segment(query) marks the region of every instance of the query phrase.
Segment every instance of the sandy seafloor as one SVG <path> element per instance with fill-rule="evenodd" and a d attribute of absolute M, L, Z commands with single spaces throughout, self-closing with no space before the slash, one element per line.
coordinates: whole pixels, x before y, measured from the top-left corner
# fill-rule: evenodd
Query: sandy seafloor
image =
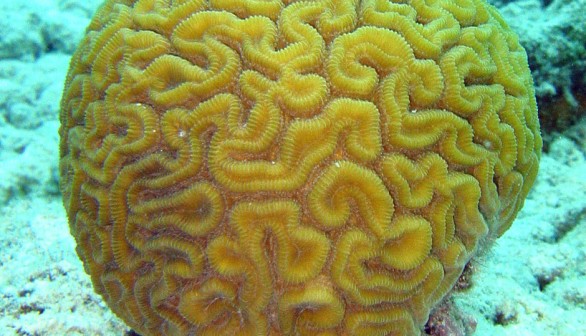
<path fill-rule="evenodd" d="M 127 329 L 108 309 L 95 292 L 76 255 L 57 187 L 58 175 L 58 107 L 69 59 L 99 1 L 81 0 L 2 0 L 0 4 L 0 335 L 123 335 Z M 543 156 L 537 181 L 515 223 L 486 256 L 475 262 L 471 289 L 455 294 L 451 299 L 465 318 L 476 323 L 475 335 L 586 335 L 586 119 L 571 128 L 548 136 L 551 140 Z M 532 65 L 538 93 L 541 97 L 565 94 L 571 102 L 567 88 L 579 81 L 585 82 L 586 0 L 559 0 L 551 1 L 523 0 L 510 4 L 498 3 L 536 62 Z"/>

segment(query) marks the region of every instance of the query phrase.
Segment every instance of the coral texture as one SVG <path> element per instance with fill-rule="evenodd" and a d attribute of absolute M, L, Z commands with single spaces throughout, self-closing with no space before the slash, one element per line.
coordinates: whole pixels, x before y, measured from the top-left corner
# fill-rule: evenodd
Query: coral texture
<path fill-rule="evenodd" d="M 99 9 L 74 56 L 66 82 L 61 111 L 61 188 L 78 252 L 97 290 L 117 314 L 142 335 L 414 335 L 422 329 L 432 308 L 451 290 L 469 259 L 488 241 L 503 233 L 510 226 L 536 176 L 541 146 L 534 93 L 525 51 L 494 9 L 481 0 L 412 1 L 352 0 L 342 1 L 109 0 Z"/>

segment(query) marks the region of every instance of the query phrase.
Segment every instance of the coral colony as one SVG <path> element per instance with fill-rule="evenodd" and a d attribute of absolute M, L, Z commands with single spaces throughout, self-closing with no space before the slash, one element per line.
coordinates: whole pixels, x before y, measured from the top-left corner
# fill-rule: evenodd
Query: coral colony
<path fill-rule="evenodd" d="M 455 1 L 288 1 L 137 1 L 109 0 L 98 10 L 71 62 L 62 102 L 61 121 L 61 189 L 78 252 L 97 290 L 116 314 L 142 335 L 415 335 L 422 331 L 430 313 L 455 286 L 467 263 L 510 227 L 536 177 L 541 146 L 533 86 L 525 51 L 495 9 L 481 0 Z"/>

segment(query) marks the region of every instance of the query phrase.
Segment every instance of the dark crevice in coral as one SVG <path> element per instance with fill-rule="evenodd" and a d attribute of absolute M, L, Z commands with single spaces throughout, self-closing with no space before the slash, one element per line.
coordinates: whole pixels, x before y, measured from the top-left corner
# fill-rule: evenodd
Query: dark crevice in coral
<path fill-rule="evenodd" d="M 586 94 L 584 88 L 584 84 L 580 78 L 586 77 L 585 73 L 575 73 L 572 77 L 573 86 L 554 96 L 546 97 L 538 97 L 537 100 L 539 112 L 539 118 L 543 135 L 544 147 L 544 152 L 548 152 L 550 142 L 558 137 L 560 133 L 564 133 L 578 123 L 581 119 L 586 117 Z"/>
<path fill-rule="evenodd" d="M 19 310 L 19 314 L 26 314 L 32 312 L 38 312 L 39 314 L 43 314 L 45 310 L 45 308 L 35 303 L 31 303 L 33 304 L 27 304 L 21 305 Z"/>
<path fill-rule="evenodd" d="M 545 276 L 540 276 L 536 278 L 536 279 L 538 283 L 539 289 L 542 293 L 546 288 L 547 286 L 555 280 L 555 277 Z"/>
<path fill-rule="evenodd" d="M 463 291 L 467 290 L 472 286 L 472 282 L 471 280 L 475 270 L 475 267 L 473 263 L 469 261 L 465 266 L 463 271 L 453 288 L 454 291 Z"/>
<path fill-rule="evenodd" d="M 453 302 L 450 300 L 446 300 L 430 314 L 430 316 L 424 328 L 424 335 L 437 336 L 466 336 L 473 335 L 476 329 L 477 323 L 473 317 L 469 316 L 458 310 L 453 306 Z"/>
<path fill-rule="evenodd" d="M 500 309 L 498 310 L 497 310 L 493 318 L 493 322 L 498 325 L 506 326 L 516 321 L 517 317 L 517 315 L 515 311 L 505 311 Z"/>

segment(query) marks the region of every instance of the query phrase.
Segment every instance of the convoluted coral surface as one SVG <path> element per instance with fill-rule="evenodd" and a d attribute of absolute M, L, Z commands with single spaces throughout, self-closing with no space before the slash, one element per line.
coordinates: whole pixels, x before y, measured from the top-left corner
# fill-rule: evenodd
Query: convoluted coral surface
<path fill-rule="evenodd" d="M 541 146 L 533 88 L 524 50 L 494 9 L 482 1 L 274 1 L 108 0 L 97 13 L 72 61 L 62 102 L 61 123 L 61 187 L 78 252 L 98 292 L 131 327 L 145 335 L 417 335 L 433 307 L 449 292 L 466 264 L 484 242 L 501 234 L 510 226 L 536 176 Z"/>

